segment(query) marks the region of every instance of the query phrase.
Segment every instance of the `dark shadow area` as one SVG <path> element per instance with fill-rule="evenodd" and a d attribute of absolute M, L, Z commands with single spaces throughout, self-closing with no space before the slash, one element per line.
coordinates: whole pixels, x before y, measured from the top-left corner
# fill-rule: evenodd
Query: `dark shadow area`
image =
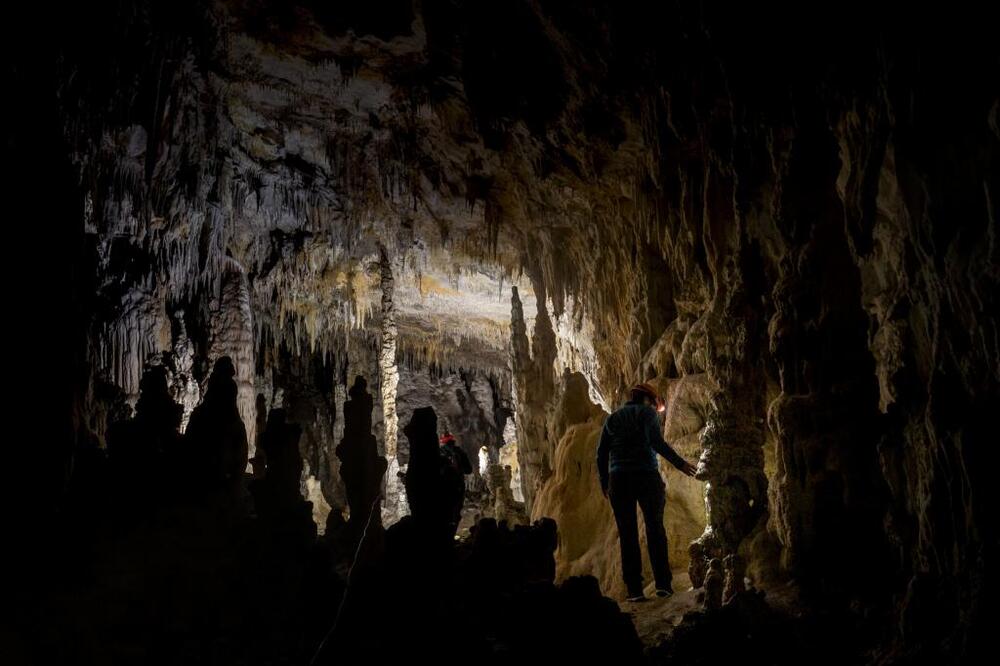
<path fill-rule="evenodd" d="M 431 408 L 418 409 L 404 431 L 410 442 L 410 467 L 405 479 L 413 513 L 384 531 L 379 502 L 385 461 L 377 452 L 371 429 L 372 398 L 363 379 L 358 376 L 345 407 L 345 436 L 338 450 L 352 514 L 346 524 L 332 513 L 325 536 L 318 538 L 309 503 L 301 497 L 300 426 L 288 422 L 284 409 L 271 410 L 260 438 L 252 476 L 246 472 L 248 442 L 237 408 L 232 362 L 226 356 L 216 362 L 204 401 L 193 411 L 185 434 L 178 433 L 182 408 L 169 397 L 160 368 L 145 372 L 135 415 L 112 424 L 108 450 L 84 448 L 77 452 L 69 500 L 54 529 L 53 545 L 61 550 L 62 566 L 37 568 L 29 573 L 33 597 L 24 603 L 18 625 L 18 663 L 268 664 L 283 663 L 383 663 L 429 659 L 439 663 L 498 663 L 598 659 L 622 663 L 640 663 L 643 649 L 627 616 L 601 594 L 594 578 L 574 578 L 555 586 L 556 525 L 550 519 L 512 529 L 491 519 L 480 521 L 466 542 L 455 542 L 455 507 L 463 495 L 438 444 L 437 419 Z"/>

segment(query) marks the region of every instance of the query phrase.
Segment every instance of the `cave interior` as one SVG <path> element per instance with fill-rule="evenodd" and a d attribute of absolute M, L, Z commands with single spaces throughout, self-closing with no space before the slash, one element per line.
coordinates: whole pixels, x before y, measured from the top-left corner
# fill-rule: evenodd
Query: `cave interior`
<path fill-rule="evenodd" d="M 9 17 L 5 130 L 9 193 L 8 330 L 13 329 L 7 469 L 10 614 L 0 635 L 5 664 L 121 664 L 555 663 L 716 664 L 738 659 L 771 664 L 980 663 L 996 613 L 998 522 L 988 511 L 1000 393 L 998 220 L 1000 216 L 1000 49 L 984 9 L 859 2 L 779 4 L 581 0 L 174 0 L 18 8 Z M 698 470 L 692 479 L 660 459 L 673 597 L 627 602 L 614 515 L 599 486 L 595 453 L 604 420 L 643 381 L 664 397 L 663 438 Z M 443 529 L 439 437 L 450 432 L 471 462 L 459 522 Z"/>

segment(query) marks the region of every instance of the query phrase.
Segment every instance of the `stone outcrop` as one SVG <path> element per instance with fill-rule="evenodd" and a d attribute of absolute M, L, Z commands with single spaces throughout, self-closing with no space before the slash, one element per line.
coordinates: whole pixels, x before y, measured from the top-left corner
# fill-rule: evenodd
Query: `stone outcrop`
<path fill-rule="evenodd" d="M 378 455 L 375 437 L 371 432 L 372 397 L 367 391 L 367 382 L 359 376 L 355 380 L 350 392 L 350 398 L 344 405 L 344 438 L 335 451 L 341 462 L 340 473 L 343 479 L 349 509 L 348 532 L 353 541 L 359 540 L 366 529 L 380 529 L 382 525 L 380 506 L 387 463 L 384 457 Z"/>

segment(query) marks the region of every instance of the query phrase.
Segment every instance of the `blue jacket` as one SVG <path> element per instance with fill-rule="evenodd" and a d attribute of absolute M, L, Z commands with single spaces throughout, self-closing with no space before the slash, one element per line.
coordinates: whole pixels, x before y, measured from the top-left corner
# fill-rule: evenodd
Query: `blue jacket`
<path fill-rule="evenodd" d="M 676 467 L 681 468 L 685 462 L 663 439 L 660 425 L 656 412 L 651 406 L 638 402 L 629 401 L 605 419 L 597 451 L 597 464 L 602 488 L 607 489 L 609 472 L 642 471 L 658 471 L 656 453 L 660 454 Z"/>

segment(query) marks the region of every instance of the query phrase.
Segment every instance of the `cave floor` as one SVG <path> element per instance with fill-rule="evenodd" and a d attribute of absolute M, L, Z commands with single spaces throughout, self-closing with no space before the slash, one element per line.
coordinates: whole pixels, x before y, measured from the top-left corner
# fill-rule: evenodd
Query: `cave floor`
<path fill-rule="evenodd" d="M 849 613 L 834 613 L 804 606 L 798 588 L 790 582 L 773 586 L 762 592 L 748 592 L 718 611 L 705 612 L 701 599 L 701 591 L 692 589 L 687 573 L 679 573 L 674 576 L 675 594 L 667 599 L 655 598 L 652 584 L 646 587 L 647 600 L 640 602 L 619 602 L 620 609 L 629 616 L 645 649 L 647 664 L 716 664 L 739 660 L 775 664 L 866 664 L 872 662 L 873 635 Z M 824 646 L 820 652 L 816 646 Z"/>
<path fill-rule="evenodd" d="M 650 596 L 653 591 L 652 585 L 647 590 L 648 601 L 639 602 L 620 602 L 620 609 L 631 617 L 639 637 L 646 647 L 654 647 L 671 637 L 673 631 L 682 621 L 686 613 L 701 610 L 701 605 L 697 599 L 697 591 L 691 588 L 690 579 L 686 573 L 674 576 L 675 595 L 665 599 Z"/>
<path fill-rule="evenodd" d="M 646 587 L 647 601 L 641 602 L 631 602 L 623 601 L 619 603 L 621 610 L 630 616 L 640 639 L 646 647 L 654 647 L 671 638 L 675 630 L 684 620 L 687 613 L 700 613 L 703 609 L 698 590 L 692 589 L 688 573 L 675 573 L 673 578 L 675 594 L 665 599 L 655 597 L 653 584 Z M 792 584 L 767 589 L 766 600 L 771 609 L 784 615 L 793 617 L 802 613 L 801 609 L 797 609 L 797 590 Z"/>

